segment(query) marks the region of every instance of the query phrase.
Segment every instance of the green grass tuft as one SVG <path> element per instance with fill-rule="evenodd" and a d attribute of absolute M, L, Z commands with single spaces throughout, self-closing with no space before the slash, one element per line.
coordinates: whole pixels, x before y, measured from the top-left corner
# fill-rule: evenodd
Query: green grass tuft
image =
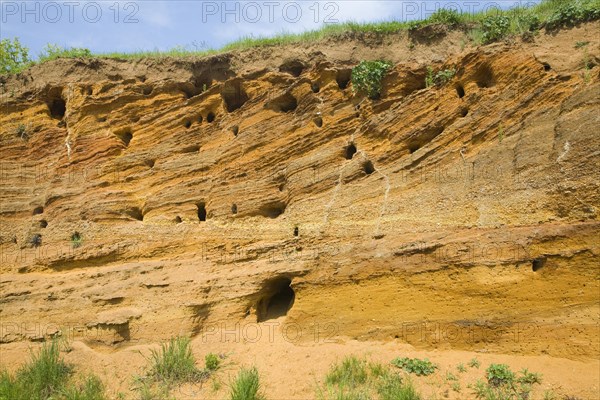
<path fill-rule="evenodd" d="M 172 383 L 176 383 L 190 381 L 197 381 L 207 376 L 206 372 L 197 368 L 195 358 L 192 352 L 190 339 L 186 337 L 177 337 L 172 339 L 167 343 L 162 343 L 160 351 L 152 350 L 151 357 L 152 365 L 150 375 L 157 381 L 162 381 Z"/>
<path fill-rule="evenodd" d="M 239 372 L 235 380 L 231 385 L 230 390 L 230 400 L 264 400 L 265 398 L 261 391 L 260 381 L 258 371 L 254 366 L 250 368 L 242 368 Z"/>

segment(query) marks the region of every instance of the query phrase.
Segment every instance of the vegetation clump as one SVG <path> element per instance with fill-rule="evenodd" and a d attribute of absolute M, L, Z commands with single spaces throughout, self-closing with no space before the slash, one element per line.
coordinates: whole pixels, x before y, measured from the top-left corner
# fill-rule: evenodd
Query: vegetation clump
<path fill-rule="evenodd" d="M 106 400 L 104 385 L 96 376 L 91 375 L 79 382 L 73 375 L 74 369 L 63 360 L 60 354 L 60 346 L 56 339 L 49 343 L 45 343 L 37 354 L 32 353 L 30 361 L 23 366 L 13 375 L 5 371 L 0 371 L 0 399 L 13 400 Z"/>
<path fill-rule="evenodd" d="M 261 391 L 261 385 L 258 371 L 255 366 L 250 368 L 242 368 L 239 372 L 236 378 L 230 387 L 230 400 L 264 400 L 265 398 Z"/>
<path fill-rule="evenodd" d="M 504 399 L 509 400 L 528 399 L 532 389 L 532 385 L 541 383 L 541 374 L 533 373 L 525 369 L 516 374 L 510 370 L 509 366 L 502 364 L 491 364 L 486 370 L 486 383 L 482 380 L 478 380 L 472 388 L 477 399 L 492 400 L 500 400 Z"/>
<path fill-rule="evenodd" d="M 364 359 L 350 356 L 332 366 L 325 378 L 324 385 L 317 388 L 317 398 L 325 400 L 350 399 L 408 400 L 420 400 L 421 397 L 410 381 L 406 381 L 397 373 L 393 371 L 388 367 L 378 363 L 371 363 Z"/>
<path fill-rule="evenodd" d="M 428 66 L 427 70 L 427 74 L 425 79 L 425 83 L 426 87 L 441 86 L 448 82 L 455 76 L 456 70 L 454 69 L 447 69 L 439 71 L 434 73 L 432 68 Z"/>
<path fill-rule="evenodd" d="M 395 359 L 391 362 L 395 367 L 401 368 L 410 373 L 415 374 L 419 376 L 425 376 L 433 374 L 438 367 L 426 358 L 422 360 L 417 358 L 412 358 L 404 357 Z"/>
<path fill-rule="evenodd" d="M 382 81 L 386 73 L 392 66 L 391 62 L 380 60 L 374 61 L 362 61 L 352 69 L 351 79 L 353 90 L 357 93 L 364 93 L 371 99 L 376 99 L 380 97 L 382 86 Z"/>

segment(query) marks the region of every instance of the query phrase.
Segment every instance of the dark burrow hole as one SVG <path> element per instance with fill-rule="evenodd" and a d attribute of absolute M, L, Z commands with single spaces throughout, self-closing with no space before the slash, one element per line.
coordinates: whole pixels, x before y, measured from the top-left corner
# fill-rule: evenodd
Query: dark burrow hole
<path fill-rule="evenodd" d="M 281 192 L 285 189 L 285 185 L 286 184 L 282 183 L 278 186 L 278 190 Z"/>
<path fill-rule="evenodd" d="M 287 92 L 269 102 L 267 106 L 271 109 L 275 111 L 285 113 L 293 111 L 297 108 L 297 101 L 295 97 L 291 93 Z"/>
<path fill-rule="evenodd" d="M 354 143 L 350 143 L 346 148 L 344 153 L 347 160 L 351 160 L 356 152 L 357 152 L 357 149 Z"/>
<path fill-rule="evenodd" d="M 421 148 L 421 144 L 416 142 L 408 145 L 408 147 L 410 154 L 412 154 Z"/>
<path fill-rule="evenodd" d="M 234 136 L 237 136 L 239 133 L 239 127 L 238 125 L 234 125 L 231 129 L 232 133 L 233 131 Z"/>
<path fill-rule="evenodd" d="M 198 145 L 191 145 L 193 146 L 188 146 L 182 149 L 181 152 L 183 154 L 194 153 L 196 153 L 200 150 L 200 146 Z"/>
<path fill-rule="evenodd" d="M 182 221 L 182 220 L 180 216 L 176 216 L 175 221 L 177 223 L 181 223 Z"/>
<path fill-rule="evenodd" d="M 311 89 L 313 93 L 319 93 L 320 89 L 320 85 L 318 83 L 314 82 L 313 84 L 312 82 Z"/>
<path fill-rule="evenodd" d="M 299 235 L 299 229 L 298 227 L 294 227 L 293 234 L 296 237 L 300 236 Z"/>
<path fill-rule="evenodd" d="M 541 258 L 537 258 L 532 261 L 532 270 L 535 272 L 539 270 L 545 266 L 546 262 L 546 258 L 542 257 Z"/>
<path fill-rule="evenodd" d="M 363 170 L 367 175 L 369 175 L 376 171 L 375 170 L 373 163 L 369 160 L 365 162 L 362 164 Z"/>
<path fill-rule="evenodd" d="M 97 121 L 100 122 L 106 122 L 107 118 L 106 116 L 99 116 L 98 118 L 97 116 Z"/>
<path fill-rule="evenodd" d="M 44 208 L 43 206 L 39 206 L 35 208 L 34 209 L 32 213 L 32 215 L 36 215 L 41 214 L 44 212 Z"/>
<path fill-rule="evenodd" d="M 215 114 L 213 112 L 209 112 L 206 118 L 207 122 L 210 123 L 214 122 L 215 118 Z"/>
<path fill-rule="evenodd" d="M 203 121 L 203 117 L 200 115 L 197 120 L 197 122 L 201 124 Z"/>
<path fill-rule="evenodd" d="M 143 86 L 142 91 L 143 95 L 149 95 L 151 94 L 153 90 L 152 86 L 147 85 L 149 86 Z"/>
<path fill-rule="evenodd" d="M 551 70 L 551 66 L 547 63 L 546 62 L 542 63 L 544 71 L 548 72 L 549 71 Z"/>
<path fill-rule="evenodd" d="M 288 278 L 277 278 L 267 283 L 262 291 L 264 293 L 262 297 L 258 302 L 256 309 L 257 309 L 257 322 L 260 322 L 285 316 L 294 304 L 295 296 L 294 290 L 291 287 L 291 280 Z"/>
<path fill-rule="evenodd" d="M 347 88 L 350 82 L 351 78 L 351 71 L 352 70 L 349 69 L 345 70 L 341 70 L 337 71 L 336 80 L 337 83 L 339 88 L 343 90 Z"/>
<path fill-rule="evenodd" d="M 140 208 L 136 207 L 134 207 L 127 209 L 125 212 L 125 214 L 134 219 L 139 221 L 143 221 L 143 214 Z"/>
<path fill-rule="evenodd" d="M 233 215 L 237 214 L 238 210 L 237 206 L 236 204 L 232 204 L 231 209 L 231 211 Z"/>
<path fill-rule="evenodd" d="M 136 115 L 137 116 L 132 117 L 131 120 L 133 123 L 137 123 L 140 119 L 140 116 Z"/>
<path fill-rule="evenodd" d="M 186 120 L 184 124 L 184 126 L 187 128 L 185 129 L 189 129 L 191 127 L 192 123 L 190 120 Z"/>
<path fill-rule="evenodd" d="M 151 159 L 149 159 L 145 161 L 145 166 L 146 164 L 149 168 L 153 168 L 155 164 L 155 160 Z"/>
<path fill-rule="evenodd" d="M 461 118 L 462 117 L 466 117 L 468 114 L 468 109 L 466 108 L 462 108 L 460 111 Z"/>
<path fill-rule="evenodd" d="M 280 72 L 285 72 L 295 77 L 299 77 L 302 73 L 304 69 L 304 65 L 300 61 L 296 60 L 292 60 L 285 63 L 280 66 L 279 69 Z"/>
<path fill-rule="evenodd" d="M 475 78 L 477 85 L 481 88 L 488 88 L 494 86 L 494 78 L 492 70 L 490 66 L 485 63 L 477 72 Z"/>
<path fill-rule="evenodd" d="M 49 101 L 48 105 L 50 112 L 51 117 L 57 119 L 63 119 L 66 111 L 66 105 L 65 101 L 61 98 L 54 98 Z"/>
<path fill-rule="evenodd" d="M 284 213 L 286 207 L 285 203 L 281 202 L 274 202 L 276 203 L 271 203 L 264 206 L 260 208 L 260 214 L 266 217 L 274 219 L 278 217 L 282 214 Z"/>
<path fill-rule="evenodd" d="M 322 127 L 323 126 L 323 122 L 322 117 L 315 117 L 313 120 L 314 124 L 318 127 Z"/>
<path fill-rule="evenodd" d="M 130 128 L 124 128 L 122 129 L 114 132 L 115 136 L 116 136 L 123 142 L 125 146 L 129 146 L 130 143 L 133 137 L 133 136 L 132 132 Z"/>
<path fill-rule="evenodd" d="M 456 87 L 456 91 L 459 98 L 463 98 L 465 95 L 465 91 L 463 86 L 461 85 L 457 85 Z"/>
<path fill-rule="evenodd" d="M 241 80 L 237 79 L 237 80 L 230 81 L 225 83 L 222 90 L 221 95 L 225 104 L 226 108 L 228 112 L 232 112 L 242 107 L 248 99 L 248 97 L 241 84 Z"/>
<path fill-rule="evenodd" d="M 41 220 L 39 223 L 40 228 L 46 228 L 48 224 L 46 220 Z"/>
<path fill-rule="evenodd" d="M 207 213 L 205 203 L 198 203 L 197 206 L 197 212 L 198 220 L 204 222 L 202 221 L 206 221 L 207 215 Z"/>

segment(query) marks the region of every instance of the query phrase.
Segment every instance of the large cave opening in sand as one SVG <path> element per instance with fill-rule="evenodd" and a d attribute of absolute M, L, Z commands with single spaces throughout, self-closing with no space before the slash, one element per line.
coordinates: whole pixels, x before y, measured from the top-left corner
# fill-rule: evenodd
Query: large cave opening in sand
<path fill-rule="evenodd" d="M 257 321 L 260 322 L 281 317 L 286 315 L 293 305 L 295 298 L 295 293 L 291 286 L 291 279 L 283 277 L 271 281 L 265 285 L 264 294 L 257 304 Z"/>

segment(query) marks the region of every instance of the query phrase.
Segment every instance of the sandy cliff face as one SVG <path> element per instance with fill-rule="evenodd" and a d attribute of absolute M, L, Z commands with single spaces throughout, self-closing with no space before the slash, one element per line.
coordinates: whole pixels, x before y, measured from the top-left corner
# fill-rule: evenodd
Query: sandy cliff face
<path fill-rule="evenodd" d="M 263 329 L 273 323 L 298 345 L 319 339 L 404 342 L 423 350 L 458 350 L 558 357 L 583 361 L 599 358 L 599 236 L 600 176 L 598 23 L 526 42 L 462 49 L 453 33 L 440 44 L 409 49 L 405 38 L 386 39 L 373 50 L 368 39 L 321 47 L 256 50 L 196 60 L 61 60 L 35 67 L 22 76 L 5 80 L 2 94 L 0 212 L 2 353 L 10 359 L 30 341 L 41 341 L 61 331 L 99 354 L 157 342 L 179 333 L 218 342 L 223 328 L 249 335 L 240 328 L 258 322 Z M 373 101 L 354 95 L 349 83 L 351 66 L 370 56 L 392 59 L 396 64 L 386 79 L 381 100 Z M 425 88 L 426 69 L 456 68 L 457 76 L 444 86 Z M 587 39 L 586 53 L 573 45 Z"/>

